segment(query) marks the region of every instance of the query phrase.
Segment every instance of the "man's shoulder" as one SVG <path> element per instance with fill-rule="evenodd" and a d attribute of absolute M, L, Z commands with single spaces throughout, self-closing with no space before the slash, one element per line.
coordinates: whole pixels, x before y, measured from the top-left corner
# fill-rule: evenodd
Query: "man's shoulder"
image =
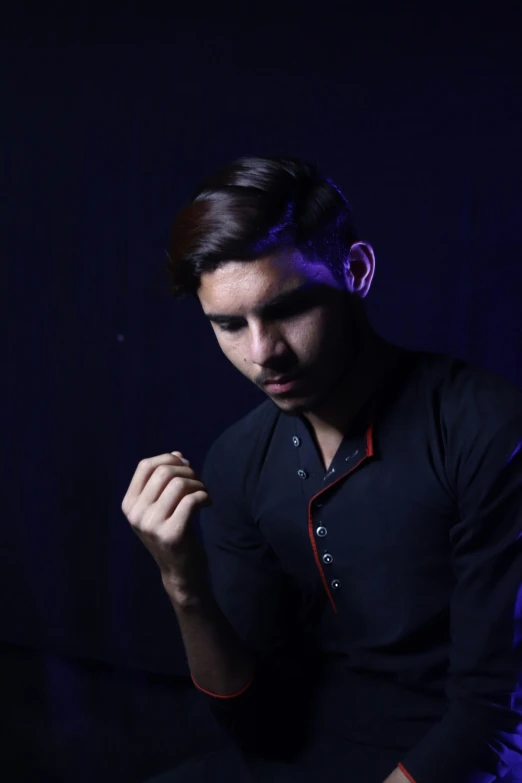
<path fill-rule="evenodd" d="M 491 370 L 466 360 L 446 354 L 419 350 L 415 355 L 416 369 L 426 389 L 438 398 L 442 411 L 468 420 L 473 419 L 480 421 L 486 415 L 492 424 L 495 419 L 507 419 L 522 415 L 522 392 L 513 382 Z"/>

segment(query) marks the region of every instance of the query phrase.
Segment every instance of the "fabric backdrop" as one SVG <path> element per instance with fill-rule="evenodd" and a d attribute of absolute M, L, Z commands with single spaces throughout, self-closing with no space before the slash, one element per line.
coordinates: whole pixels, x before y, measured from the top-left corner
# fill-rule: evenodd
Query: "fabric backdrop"
<path fill-rule="evenodd" d="M 124 8 L 12 4 L 2 34 L 4 190 L 3 204 L 4 397 L 0 635 L 3 640 L 171 673 L 187 672 L 174 616 L 160 583 L 158 569 L 126 522 L 119 505 L 139 459 L 180 448 L 199 470 L 207 448 L 219 432 L 264 399 L 223 357 L 195 302 L 169 298 L 163 261 L 171 220 L 201 176 L 242 154 L 285 154 L 315 161 L 338 182 L 353 203 L 359 232 L 375 246 L 378 267 L 367 308 L 379 333 L 406 346 L 445 351 L 479 363 L 522 385 L 522 280 L 521 197 L 522 82 L 519 10 L 505 6 L 405 3 L 294 6 L 246 3 L 233 6 L 156 9 L 129 3 Z"/>

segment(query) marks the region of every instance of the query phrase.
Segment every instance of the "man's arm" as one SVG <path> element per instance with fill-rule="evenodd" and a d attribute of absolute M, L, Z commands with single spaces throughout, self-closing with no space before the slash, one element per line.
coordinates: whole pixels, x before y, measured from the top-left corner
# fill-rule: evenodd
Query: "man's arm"
<path fill-rule="evenodd" d="M 215 602 L 208 585 L 205 553 L 194 529 L 194 518 L 198 508 L 210 504 L 211 500 L 205 485 L 200 481 L 179 451 L 140 461 L 122 503 L 122 508 L 134 530 L 157 562 L 164 585 L 177 615 L 191 672 L 202 688 L 211 690 L 220 696 L 227 697 L 244 689 L 252 677 L 253 659 Z"/>
<path fill-rule="evenodd" d="M 522 770 L 522 398 L 517 390 L 500 384 L 500 389 L 484 386 L 461 395 L 465 404 L 459 412 L 459 419 L 445 432 L 448 476 L 452 477 L 460 511 L 459 520 L 450 531 L 451 553 L 456 582 L 451 601 L 451 645 L 449 677 L 446 690 L 449 704 L 446 715 L 404 758 L 389 780 L 400 780 L 399 771 L 412 783 L 494 783 L 512 769 Z"/>
<path fill-rule="evenodd" d="M 289 612 L 289 591 L 285 589 L 285 579 L 277 559 L 251 518 L 238 485 L 241 461 L 228 461 L 212 447 L 207 457 L 203 472 L 205 483 L 200 481 L 179 452 L 141 460 L 121 506 L 134 530 L 155 559 L 178 620 L 193 682 L 206 695 L 216 717 L 245 749 L 277 750 L 277 735 L 270 731 L 274 724 L 268 717 L 276 704 L 277 718 L 283 722 L 284 702 L 290 707 L 292 690 L 285 675 L 281 676 L 281 655 L 295 619 Z M 207 557 L 195 525 L 195 512 L 202 511 L 200 522 L 208 553 Z M 280 731 L 280 737 L 288 736 L 286 731 Z"/>
<path fill-rule="evenodd" d="M 236 634 L 242 650 L 246 650 L 249 661 L 233 698 L 221 698 L 224 690 L 205 687 L 196 669 L 191 667 L 194 684 L 206 694 L 210 708 L 216 718 L 246 752 L 259 752 L 266 756 L 282 757 L 303 743 L 304 731 L 299 730 L 306 711 L 301 705 L 308 697 L 301 663 L 303 654 L 300 643 L 302 630 L 299 596 L 291 586 L 274 552 L 252 517 L 250 499 L 256 488 L 245 491 L 244 469 L 245 461 L 235 447 L 225 442 L 214 444 L 207 455 L 201 476 L 213 500 L 213 505 L 200 509 L 199 526 L 205 549 L 213 598 L 228 627 Z"/>
<path fill-rule="evenodd" d="M 163 583 L 176 614 L 192 679 L 199 689 L 217 698 L 229 698 L 240 695 L 251 683 L 255 665 L 252 656 L 247 650 L 216 603 L 208 587 L 202 584 L 194 586 L 180 598 L 178 585 L 170 585 L 167 576 Z"/>

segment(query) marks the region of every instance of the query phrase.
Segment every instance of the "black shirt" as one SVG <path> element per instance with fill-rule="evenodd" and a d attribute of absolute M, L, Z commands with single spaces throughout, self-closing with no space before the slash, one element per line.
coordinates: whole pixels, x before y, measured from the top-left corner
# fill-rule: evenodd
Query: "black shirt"
<path fill-rule="evenodd" d="M 286 728 L 305 716 L 310 736 L 324 735 L 398 751 L 403 772 L 416 783 L 489 783 L 522 766 L 522 589 L 522 393 L 506 381 L 464 362 L 437 354 L 403 351 L 400 366 L 365 405 L 346 434 L 327 473 L 305 419 L 283 413 L 269 399 L 223 433 L 208 452 L 202 475 L 214 504 L 201 512 L 200 523 L 216 600 L 239 635 L 256 654 L 260 667 L 249 687 L 229 699 L 209 697 L 216 712 L 242 743 L 249 734 L 263 745 L 283 715 Z"/>

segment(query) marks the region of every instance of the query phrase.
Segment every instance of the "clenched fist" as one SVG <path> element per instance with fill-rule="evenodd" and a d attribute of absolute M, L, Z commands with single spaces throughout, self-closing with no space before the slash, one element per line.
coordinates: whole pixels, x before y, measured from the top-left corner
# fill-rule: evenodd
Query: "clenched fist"
<path fill-rule="evenodd" d="M 164 585 L 172 599 L 182 601 L 190 597 L 191 593 L 198 590 L 204 579 L 205 565 L 204 551 L 194 531 L 192 521 L 193 515 L 200 507 L 211 504 L 211 500 L 202 482 L 198 480 L 189 463 L 179 451 L 143 460 L 139 463 L 122 503 L 122 509 L 133 529 L 154 558 L 160 569 Z"/>

